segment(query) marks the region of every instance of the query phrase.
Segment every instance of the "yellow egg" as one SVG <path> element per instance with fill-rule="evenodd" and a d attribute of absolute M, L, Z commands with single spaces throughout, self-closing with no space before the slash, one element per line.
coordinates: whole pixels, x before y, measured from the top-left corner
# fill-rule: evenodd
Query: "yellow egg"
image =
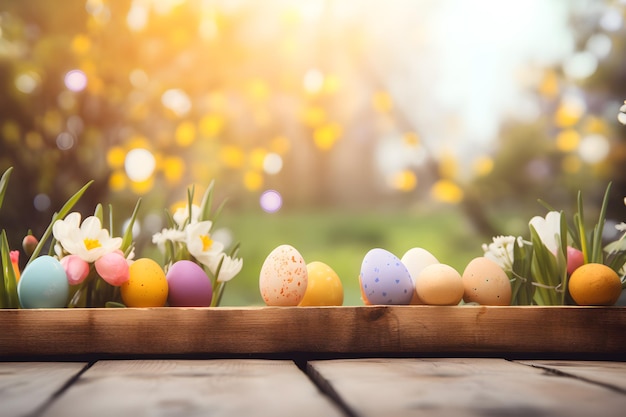
<path fill-rule="evenodd" d="M 342 306 L 344 295 L 342 283 L 335 271 L 327 265 L 321 262 L 316 261 L 307 264 L 308 281 L 306 291 L 304 297 L 299 305 L 302 306 Z"/>
<path fill-rule="evenodd" d="M 423 268 L 416 280 L 416 292 L 420 300 L 429 305 L 457 305 L 462 300 L 464 293 L 464 288 L 462 278 L 458 271 L 446 264 L 433 264 Z"/>
<path fill-rule="evenodd" d="M 483 305 L 510 305 L 512 296 L 512 291 L 510 281 L 507 275 L 501 267 L 493 261 L 484 257 L 478 257 L 470 261 L 463 272 L 462 277 L 464 288 L 464 294 L 463 298 L 466 303 L 473 302 Z"/>
<path fill-rule="evenodd" d="M 161 307 L 166 304 L 168 293 L 168 283 L 164 272 L 160 265 L 153 260 L 148 258 L 140 258 L 130 265 L 129 270 L 129 280 L 120 287 L 122 299 L 125 305 L 129 307 Z"/>

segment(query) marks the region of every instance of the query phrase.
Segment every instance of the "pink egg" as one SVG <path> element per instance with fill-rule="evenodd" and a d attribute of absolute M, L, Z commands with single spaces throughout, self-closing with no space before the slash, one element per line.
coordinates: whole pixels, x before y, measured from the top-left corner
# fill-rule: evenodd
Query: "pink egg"
<path fill-rule="evenodd" d="M 168 302 L 170 306 L 177 307 L 203 307 L 211 305 L 212 295 L 212 287 L 211 280 L 202 268 L 194 262 L 186 260 L 182 260 L 174 263 L 169 269 L 166 276 L 168 283 Z"/>

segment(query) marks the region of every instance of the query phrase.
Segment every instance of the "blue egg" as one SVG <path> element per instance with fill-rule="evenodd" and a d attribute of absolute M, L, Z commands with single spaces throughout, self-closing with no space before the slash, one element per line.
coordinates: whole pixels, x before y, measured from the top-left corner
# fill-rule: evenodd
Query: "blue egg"
<path fill-rule="evenodd" d="M 402 263 L 400 259 L 391 253 L 381 248 L 376 248 L 369 251 L 365 256 L 363 260 L 360 272 L 360 283 L 363 295 L 365 296 L 370 304 L 395 305 L 409 304 L 413 295 L 414 289 L 414 285 L 407 267 Z"/>
<path fill-rule="evenodd" d="M 69 294 L 69 285 L 64 268 L 56 258 L 47 255 L 36 258 L 25 268 L 18 283 L 17 291 L 20 303 L 23 308 L 58 308 L 67 306 Z"/>

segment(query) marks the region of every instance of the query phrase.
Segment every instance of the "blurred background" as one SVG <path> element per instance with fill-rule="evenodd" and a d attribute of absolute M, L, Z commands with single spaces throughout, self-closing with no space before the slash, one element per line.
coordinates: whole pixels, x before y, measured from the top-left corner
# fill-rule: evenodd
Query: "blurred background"
<path fill-rule="evenodd" d="M 0 0 L 0 171 L 15 167 L 0 218 L 14 249 L 29 230 L 40 237 L 55 211 L 88 180 L 96 180 L 75 209 L 89 216 L 97 203 L 113 206 L 119 235 L 138 198 L 143 199 L 136 232 L 137 255 L 162 260 L 150 238 L 165 225 L 164 210 L 185 201 L 187 187 L 195 185 L 198 198 L 212 179 L 216 179 L 216 205 L 228 197 L 226 208 L 216 224 L 215 237 L 227 243 L 241 242 L 244 269 L 227 287 L 222 305 L 261 305 L 257 279 L 264 259 L 274 247 L 287 242 L 299 250 L 307 262 L 319 260 L 334 268 L 344 283 L 346 305 L 361 305 L 357 279 L 363 255 L 371 248 L 382 247 L 400 256 L 411 247 L 421 246 L 460 271 L 494 235 L 528 235 L 528 220 L 547 211 L 536 200 L 540 198 L 572 215 L 578 190 L 582 190 L 591 224 L 608 182 L 613 181 L 607 234 L 614 223 L 626 220 L 626 127 L 617 122 L 617 114 L 626 97 L 626 0 L 472 0 L 110 0 L 20 1 Z"/>

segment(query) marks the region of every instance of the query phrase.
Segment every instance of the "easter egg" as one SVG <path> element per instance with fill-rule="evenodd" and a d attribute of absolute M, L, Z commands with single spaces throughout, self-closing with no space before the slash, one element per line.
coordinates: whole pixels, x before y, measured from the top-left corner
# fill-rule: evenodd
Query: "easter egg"
<path fill-rule="evenodd" d="M 148 258 L 139 258 L 129 266 L 129 279 L 119 287 L 124 304 L 129 307 L 161 307 L 165 305 L 168 295 L 168 284 L 165 273 L 159 264 L 153 260 Z"/>
<path fill-rule="evenodd" d="M 306 264 L 300 253 L 293 247 L 289 245 L 280 245 L 269 254 L 261 267 L 259 283 L 259 288 L 264 302 L 269 306 L 297 306 L 303 298 L 308 284 L 308 274 Z"/>
<path fill-rule="evenodd" d="M 416 285 L 415 290 L 420 300 L 429 305 L 457 305 L 462 300 L 464 293 L 464 288 L 462 278 L 459 272 L 450 266 L 445 264 L 432 264 L 422 269 L 416 281 Z"/>
<path fill-rule="evenodd" d="M 197 307 L 210 306 L 212 298 L 212 284 L 210 279 L 204 270 L 197 264 L 188 260 L 180 260 L 171 265 L 166 275 L 168 286 L 168 305 L 176 307 L 190 307 L 195 306 Z"/>
<path fill-rule="evenodd" d="M 18 296 L 20 303 L 23 308 L 56 308 L 65 307 L 68 301 L 69 291 L 69 285 L 66 273 L 60 262 L 56 258 L 46 255 L 35 258 L 29 263 L 22 273 L 17 288 Z"/>
<path fill-rule="evenodd" d="M 512 290 L 509 278 L 502 268 L 496 262 L 484 257 L 477 257 L 470 261 L 466 267 L 462 275 L 464 290 L 463 300 L 467 303 L 474 302 L 483 305 L 510 305 L 512 296 Z"/>
<path fill-rule="evenodd" d="M 344 295 L 342 283 L 335 271 L 327 265 L 318 261 L 307 264 L 307 273 L 308 277 L 307 286 L 303 299 L 299 303 L 300 306 L 342 306 Z"/>
<path fill-rule="evenodd" d="M 426 267 L 433 264 L 438 264 L 439 262 L 435 256 L 423 248 L 416 247 L 410 249 L 402 256 L 401 261 L 407 268 L 411 276 L 414 286 L 416 286 L 416 281 L 422 270 Z M 419 298 L 417 292 L 414 292 L 410 304 L 424 304 L 424 301 Z"/>
<path fill-rule="evenodd" d="M 380 248 L 376 248 L 369 251 L 365 256 L 362 262 L 360 273 L 360 283 L 362 288 L 362 292 L 369 304 L 383 304 L 387 305 L 396 304 L 409 304 L 413 296 L 414 288 L 410 273 L 406 267 L 399 258 L 386 250 Z"/>

